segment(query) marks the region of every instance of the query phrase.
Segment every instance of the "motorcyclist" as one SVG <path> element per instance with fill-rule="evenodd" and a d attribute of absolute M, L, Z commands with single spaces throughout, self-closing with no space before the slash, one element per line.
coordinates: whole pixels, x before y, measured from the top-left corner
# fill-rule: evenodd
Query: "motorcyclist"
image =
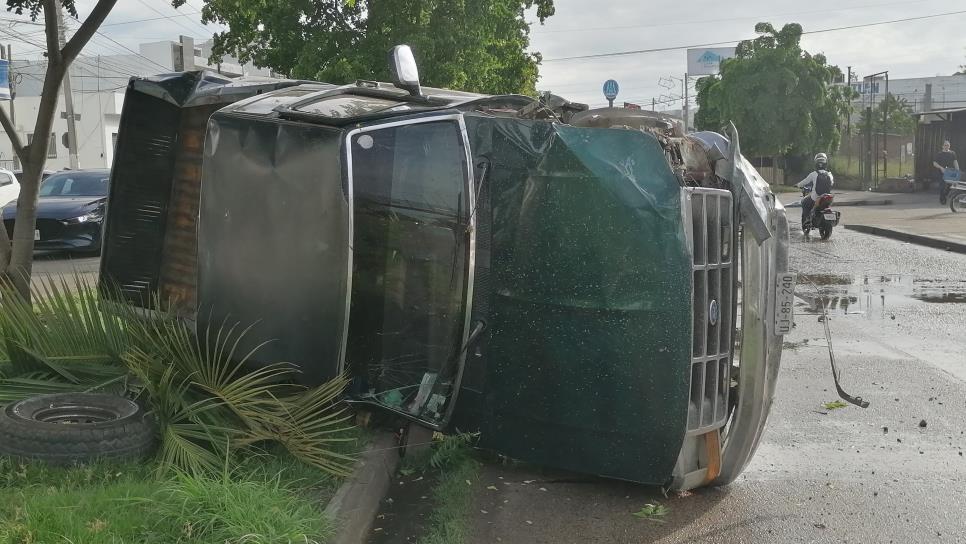
<path fill-rule="evenodd" d="M 828 156 L 824 153 L 817 153 L 814 158 L 815 168 L 803 180 L 796 184 L 797 187 L 804 189 L 810 187 L 810 193 L 802 199 L 802 222 L 804 226 L 814 205 L 822 194 L 826 194 L 830 193 L 834 180 L 832 173 L 828 170 Z"/>

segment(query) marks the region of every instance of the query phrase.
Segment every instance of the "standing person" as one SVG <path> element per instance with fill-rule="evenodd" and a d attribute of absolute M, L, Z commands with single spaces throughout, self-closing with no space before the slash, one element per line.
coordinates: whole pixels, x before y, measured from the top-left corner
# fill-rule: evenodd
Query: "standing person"
<path fill-rule="evenodd" d="M 826 153 L 819 153 L 814 157 L 815 165 L 814 170 L 806 176 L 803 180 L 796 184 L 797 187 L 804 189 L 811 186 L 811 192 L 802 199 L 802 220 L 803 228 L 815 203 L 821 195 L 830 193 L 831 189 L 834 184 L 834 178 L 832 174 L 828 169 L 828 159 Z"/>
<path fill-rule="evenodd" d="M 943 143 L 942 150 L 935 158 L 933 163 L 934 167 L 938 169 L 939 173 L 940 199 L 940 204 L 945 205 L 950 187 L 945 181 L 945 173 L 946 169 L 952 169 L 959 170 L 959 166 L 957 156 L 955 152 L 951 150 L 951 142 L 946 139 Z"/>

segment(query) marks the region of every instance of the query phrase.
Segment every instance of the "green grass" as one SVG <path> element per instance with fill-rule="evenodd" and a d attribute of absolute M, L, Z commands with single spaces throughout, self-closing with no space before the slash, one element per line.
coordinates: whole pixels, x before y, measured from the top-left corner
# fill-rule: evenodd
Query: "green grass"
<path fill-rule="evenodd" d="M 458 434 L 446 436 L 434 443 L 432 448 L 419 455 L 404 458 L 400 471 L 404 474 L 435 472 L 438 476 L 438 480 L 432 491 L 434 509 L 429 519 L 429 528 L 426 535 L 418 540 L 419 544 L 462 544 L 467 540 L 467 524 L 472 503 L 473 484 L 478 480 L 481 463 L 476 459 L 472 445 L 476 439 L 475 434 Z"/>
<path fill-rule="evenodd" d="M 468 456 L 444 471 L 438 484 L 434 487 L 432 497 L 436 507 L 430 517 L 430 528 L 427 534 L 419 540 L 419 544 L 461 544 L 465 542 L 468 534 L 467 524 L 472 503 L 472 484 L 476 482 L 479 476 L 480 462 Z"/>
<path fill-rule="evenodd" d="M 198 544 L 222 543 L 277 544 L 323 542 L 332 534 L 333 528 L 322 512 L 325 502 L 339 483 L 338 479 L 318 469 L 299 462 L 291 456 L 266 454 L 252 457 L 238 463 L 232 471 L 212 476 L 193 476 L 185 473 L 159 478 L 151 466 L 134 464 L 120 465 L 96 464 L 91 466 L 59 468 L 36 464 L 23 464 L 0 458 L 0 544 L 70 543 L 85 544 L 154 544 L 173 543 Z"/>

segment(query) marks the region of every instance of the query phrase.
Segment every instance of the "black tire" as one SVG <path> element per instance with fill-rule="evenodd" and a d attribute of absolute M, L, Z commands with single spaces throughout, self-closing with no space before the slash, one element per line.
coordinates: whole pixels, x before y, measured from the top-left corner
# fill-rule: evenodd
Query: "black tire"
<path fill-rule="evenodd" d="M 136 459 L 146 456 L 153 450 L 156 440 L 156 431 L 152 420 L 136 402 L 115 395 L 86 393 L 67 393 L 35 396 L 6 406 L 0 412 L 0 454 L 20 458 L 40 460 L 53 464 L 69 464 L 101 459 Z"/>
<path fill-rule="evenodd" d="M 832 234 L 833 227 L 831 225 L 827 225 L 820 228 L 820 234 L 821 240 L 828 240 Z"/>
<path fill-rule="evenodd" d="M 966 208 L 966 193 L 958 193 L 950 196 L 949 201 L 949 206 L 951 211 L 955 213 L 959 212 L 961 209 L 961 207 Z"/>

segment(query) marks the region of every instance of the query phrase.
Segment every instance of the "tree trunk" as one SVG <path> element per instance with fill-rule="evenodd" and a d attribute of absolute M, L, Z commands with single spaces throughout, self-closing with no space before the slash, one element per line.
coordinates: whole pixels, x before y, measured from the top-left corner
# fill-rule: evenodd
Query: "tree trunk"
<path fill-rule="evenodd" d="M 41 98 L 33 133 L 35 144 L 23 148 L 14 127 L 5 113 L 0 112 L 0 119 L 23 165 L 23 174 L 11 247 L 7 263 L 6 234 L 0 235 L 0 242 L 5 246 L 0 251 L 0 276 L 7 276 L 22 296 L 29 299 L 34 247 L 34 234 L 39 190 L 42 174 L 46 161 L 49 141 L 62 83 L 69 66 L 78 55 L 116 4 L 117 0 L 98 0 L 89 15 L 66 44 L 61 45 L 59 28 L 62 23 L 58 14 L 59 0 L 41 0 L 45 23 L 47 65 Z"/>
<path fill-rule="evenodd" d="M 48 58 L 48 64 L 45 76 L 42 96 L 34 129 L 34 145 L 28 146 L 23 168 L 23 174 L 12 241 L 12 250 L 6 273 L 22 297 L 29 300 L 34 248 L 34 233 L 36 222 L 39 188 L 48 150 L 46 144 L 49 140 L 58 102 L 60 87 L 67 68 L 60 63 Z"/>

